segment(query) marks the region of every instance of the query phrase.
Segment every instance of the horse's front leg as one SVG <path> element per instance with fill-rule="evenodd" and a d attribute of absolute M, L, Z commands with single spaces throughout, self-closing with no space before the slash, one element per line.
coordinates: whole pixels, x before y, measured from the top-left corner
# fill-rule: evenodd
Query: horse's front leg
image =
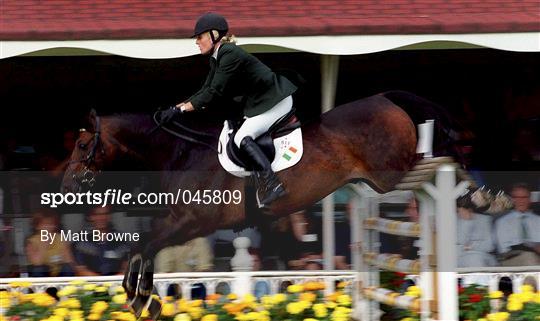
<path fill-rule="evenodd" d="M 164 223 L 157 226 L 151 234 L 154 238 L 145 243 L 144 249 L 131 257 L 128 269 L 124 277 L 123 285 L 126 291 L 130 305 L 136 317 L 140 317 L 145 309 L 148 309 L 150 318 L 155 321 L 159 317 L 162 305 L 151 297 L 153 290 L 154 258 L 158 251 L 168 246 L 175 245 L 180 245 L 193 238 L 200 235 L 202 231 L 197 227 L 201 224 L 194 224 L 192 215 L 183 215 L 179 217 L 170 215 L 166 218 Z"/>

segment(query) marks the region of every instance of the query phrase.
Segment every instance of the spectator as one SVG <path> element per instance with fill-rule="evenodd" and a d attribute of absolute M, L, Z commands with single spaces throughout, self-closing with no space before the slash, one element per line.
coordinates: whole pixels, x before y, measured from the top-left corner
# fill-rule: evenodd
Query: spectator
<path fill-rule="evenodd" d="M 32 235 L 28 239 L 26 245 L 26 254 L 29 262 L 28 273 L 30 277 L 63 276 L 74 276 L 74 271 L 73 267 L 75 262 L 69 242 L 60 240 L 60 222 L 58 214 L 48 209 L 44 209 L 34 214 L 32 219 L 32 223 L 34 231 Z M 45 230 L 51 233 L 58 233 L 53 242 L 41 240 L 41 230 Z"/>
<path fill-rule="evenodd" d="M 517 266 L 540 265 L 540 216 L 533 213 L 530 209 L 531 202 L 530 197 L 531 193 L 527 185 L 523 184 L 516 184 L 511 191 L 511 195 L 514 205 L 514 210 L 500 217 L 496 222 L 495 229 L 497 240 L 497 247 L 500 254 L 501 265 L 506 266 Z"/>
<path fill-rule="evenodd" d="M 265 295 L 271 294 L 270 293 L 270 287 L 268 282 L 266 281 L 260 280 L 255 282 L 254 289 L 254 294 L 257 299 L 259 299 Z M 252 263 L 253 261 L 252 271 L 260 271 L 262 268 L 262 263 L 259 251 L 258 251 L 254 249 L 250 249 L 249 252 L 253 259 Z"/>
<path fill-rule="evenodd" d="M 222 229 L 216 231 L 207 238 L 210 244 L 211 249 L 213 249 L 215 261 L 215 268 L 218 271 L 230 271 L 230 260 L 235 254 L 235 250 L 233 244 L 234 239 L 238 237 L 245 237 L 249 238 L 251 243 L 250 247 L 259 250 L 261 247 L 261 236 L 259 230 L 253 227 L 249 227 L 239 231 L 235 231 L 232 229 Z"/>
<path fill-rule="evenodd" d="M 213 267 L 213 254 L 207 239 L 203 237 L 199 237 L 187 242 L 186 244 L 167 247 L 158 252 L 155 259 L 155 268 L 158 273 L 185 272 L 205 272 L 212 271 Z"/>
<path fill-rule="evenodd" d="M 418 259 L 419 242 L 420 242 L 418 238 L 414 237 L 397 236 L 398 241 L 401 245 L 400 253 L 404 259 L 412 259 L 410 260 Z M 405 214 L 406 214 L 409 222 L 419 223 L 419 216 L 418 203 L 415 197 L 411 197 L 408 202 L 405 210 Z"/>
<path fill-rule="evenodd" d="M 116 232 L 111 223 L 111 215 L 109 207 L 95 207 L 88 213 L 87 218 L 89 225 L 85 228 L 89 233 L 88 241 L 82 242 L 77 242 L 75 246 L 75 256 L 77 263 L 76 271 L 78 275 L 83 276 L 111 275 L 123 273 L 127 263 L 127 255 L 129 251 L 129 246 L 123 242 L 113 241 L 97 241 L 95 242 L 91 240 L 92 230 L 98 230 L 102 233 L 112 233 Z"/>
<path fill-rule="evenodd" d="M 458 267 L 476 267 L 495 266 L 496 262 L 495 257 L 489 253 L 495 250 L 492 238 L 492 222 L 491 217 L 485 215 L 474 213 L 476 207 L 472 202 L 469 195 L 461 196 L 457 201 L 457 216 L 457 251 L 458 259 L 457 263 Z"/>

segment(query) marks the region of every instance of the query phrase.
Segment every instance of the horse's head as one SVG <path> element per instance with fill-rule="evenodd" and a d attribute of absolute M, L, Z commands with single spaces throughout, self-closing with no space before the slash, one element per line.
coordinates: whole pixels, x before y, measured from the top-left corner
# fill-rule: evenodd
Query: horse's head
<path fill-rule="evenodd" d="M 81 129 L 64 175 L 61 188 L 63 192 L 79 192 L 84 189 L 89 189 L 95 184 L 96 176 L 101 170 L 106 161 L 105 156 L 106 143 L 102 136 L 101 120 L 93 109 L 89 116 L 89 120 L 90 128 L 86 129 Z"/>

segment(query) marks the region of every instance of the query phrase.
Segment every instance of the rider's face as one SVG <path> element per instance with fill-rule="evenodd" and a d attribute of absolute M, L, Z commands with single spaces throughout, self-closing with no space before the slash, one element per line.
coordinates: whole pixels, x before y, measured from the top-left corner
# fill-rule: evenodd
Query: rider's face
<path fill-rule="evenodd" d="M 205 55 L 209 53 L 211 51 L 212 47 L 212 40 L 208 31 L 197 36 L 196 40 L 196 44 L 197 44 L 201 52 L 201 54 Z"/>

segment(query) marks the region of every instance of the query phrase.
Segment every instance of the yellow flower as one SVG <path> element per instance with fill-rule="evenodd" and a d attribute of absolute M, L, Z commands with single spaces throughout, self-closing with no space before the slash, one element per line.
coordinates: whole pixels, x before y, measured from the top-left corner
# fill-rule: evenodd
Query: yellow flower
<path fill-rule="evenodd" d="M 100 293 L 107 292 L 107 287 L 101 286 L 97 287 L 94 290 L 95 292 Z"/>
<path fill-rule="evenodd" d="M 68 298 L 70 299 L 63 300 L 59 302 L 58 306 L 60 307 L 64 307 L 70 309 L 77 309 L 81 307 L 81 305 L 78 299 L 74 298 Z"/>
<path fill-rule="evenodd" d="M 287 303 L 286 309 L 288 313 L 293 314 L 297 314 L 301 313 L 305 309 L 303 305 L 299 302 L 292 302 L 288 304 Z"/>
<path fill-rule="evenodd" d="M 405 295 L 407 296 L 416 297 L 420 297 L 421 295 L 421 289 L 417 286 L 412 286 L 408 287 L 406 292 Z"/>
<path fill-rule="evenodd" d="M 97 301 L 92 305 L 91 310 L 92 313 L 100 314 L 108 308 L 108 303 L 104 301 Z"/>
<path fill-rule="evenodd" d="M 305 283 L 304 284 L 304 290 L 309 291 L 314 291 L 321 290 L 325 289 L 325 284 L 322 282 L 307 282 Z"/>
<path fill-rule="evenodd" d="M 125 293 L 125 289 L 121 286 L 118 286 L 114 288 L 114 292 L 117 293 Z"/>
<path fill-rule="evenodd" d="M 317 296 L 315 293 L 309 292 L 304 292 L 299 295 L 299 300 L 304 301 L 314 302 L 316 300 Z"/>
<path fill-rule="evenodd" d="M 246 303 L 252 303 L 256 301 L 256 297 L 254 295 L 250 294 L 246 294 L 244 297 L 243 301 Z"/>
<path fill-rule="evenodd" d="M 273 296 L 274 304 L 278 304 L 286 301 L 287 297 L 286 295 L 282 293 L 278 293 Z"/>
<path fill-rule="evenodd" d="M 101 319 L 101 315 L 97 313 L 92 313 L 86 318 L 91 321 L 96 321 Z"/>
<path fill-rule="evenodd" d="M 200 299 L 195 300 L 191 301 L 190 305 L 193 307 L 198 307 L 202 306 L 203 301 Z"/>
<path fill-rule="evenodd" d="M 540 292 L 538 292 L 534 297 L 534 302 L 538 304 L 540 304 Z"/>
<path fill-rule="evenodd" d="M 520 301 L 512 301 L 507 304 L 507 307 L 508 311 L 518 311 L 523 309 L 523 303 Z"/>
<path fill-rule="evenodd" d="M 162 310 L 161 314 L 164 316 L 173 316 L 175 313 L 175 309 L 174 304 L 170 303 L 165 303 L 162 308 Z"/>
<path fill-rule="evenodd" d="M 33 298 L 32 302 L 37 305 L 40 306 L 46 307 L 48 306 L 52 306 L 56 301 L 54 298 L 45 293 L 39 293 Z"/>
<path fill-rule="evenodd" d="M 402 321 L 413 321 L 413 319 L 409 317 L 402 319 L 400 320 Z"/>
<path fill-rule="evenodd" d="M 55 315 L 63 317 L 67 316 L 69 314 L 69 310 L 66 308 L 58 308 L 54 310 L 54 315 Z"/>
<path fill-rule="evenodd" d="M 347 281 L 342 281 L 338 283 L 337 287 L 338 289 L 342 289 L 346 287 L 351 283 Z"/>
<path fill-rule="evenodd" d="M 531 291 L 525 291 L 527 292 L 520 293 L 521 301 L 524 303 L 530 302 L 534 301 L 535 297 L 535 293 Z"/>
<path fill-rule="evenodd" d="M 492 293 L 491 291 L 489 295 L 490 299 L 498 299 L 503 297 L 503 292 L 501 291 L 493 291 Z"/>
<path fill-rule="evenodd" d="M 510 315 L 508 312 L 498 312 L 496 313 L 492 313 L 487 315 L 486 317 L 488 321 L 507 321 Z"/>
<path fill-rule="evenodd" d="M 327 316 L 327 310 L 326 306 L 322 303 L 318 303 L 313 305 L 313 309 L 317 318 L 323 318 Z"/>
<path fill-rule="evenodd" d="M 218 316 L 215 314 L 207 314 L 209 315 L 205 315 L 201 320 L 202 321 L 216 321 L 218 320 Z"/>
<path fill-rule="evenodd" d="M 350 306 L 352 301 L 351 297 L 349 295 L 345 294 L 343 295 L 338 296 L 337 300 L 336 300 L 338 304 L 342 305 L 343 306 Z"/>
<path fill-rule="evenodd" d="M 31 286 L 32 284 L 31 282 L 21 281 L 17 281 L 9 283 L 9 286 L 13 288 L 25 288 Z"/>
<path fill-rule="evenodd" d="M 112 302 L 118 304 L 125 304 L 127 300 L 127 295 L 125 294 L 117 294 L 112 297 Z"/>
<path fill-rule="evenodd" d="M 203 309 L 200 307 L 191 307 L 188 312 L 189 312 L 190 316 L 194 319 L 200 319 L 203 313 Z"/>
<path fill-rule="evenodd" d="M 70 318 L 72 319 L 83 318 L 84 315 L 84 311 L 80 310 L 71 310 L 69 314 Z M 114 311 L 113 313 L 115 313 Z M 120 313 L 119 311 L 118 313 Z"/>
<path fill-rule="evenodd" d="M 319 321 L 317 319 L 311 318 L 306 318 L 302 321 Z"/>
<path fill-rule="evenodd" d="M 191 317 L 187 314 L 185 313 L 180 313 L 182 314 L 178 314 L 174 319 L 174 321 L 191 321 Z"/>
<path fill-rule="evenodd" d="M 0 309 L 5 309 L 9 308 L 11 304 L 9 299 L 1 298 L 0 299 Z"/>
<path fill-rule="evenodd" d="M 533 287 L 531 285 L 525 284 L 520 287 L 520 291 L 523 292 L 533 292 Z"/>
<path fill-rule="evenodd" d="M 303 286 L 298 284 L 294 284 L 296 285 L 290 285 L 287 287 L 287 291 L 290 293 L 298 293 L 303 291 Z"/>
<path fill-rule="evenodd" d="M 74 280 L 69 283 L 72 285 L 77 286 L 82 285 L 86 283 L 86 281 L 82 280 Z"/>
<path fill-rule="evenodd" d="M 235 300 L 237 299 L 237 295 L 233 293 L 232 293 L 228 295 L 227 294 L 227 299 L 232 300 L 230 301 Z"/>
<path fill-rule="evenodd" d="M 96 288 L 96 284 L 86 284 L 83 286 L 83 290 L 88 291 L 92 291 Z"/>
<path fill-rule="evenodd" d="M 77 291 L 77 289 L 76 287 L 72 285 L 67 285 L 69 286 L 66 286 L 57 293 L 58 297 L 62 297 L 69 296 L 73 294 Z"/>
<path fill-rule="evenodd" d="M 259 312 L 250 312 L 245 316 L 249 319 L 248 320 L 256 321 L 260 321 L 262 318 L 262 317 Z"/>

